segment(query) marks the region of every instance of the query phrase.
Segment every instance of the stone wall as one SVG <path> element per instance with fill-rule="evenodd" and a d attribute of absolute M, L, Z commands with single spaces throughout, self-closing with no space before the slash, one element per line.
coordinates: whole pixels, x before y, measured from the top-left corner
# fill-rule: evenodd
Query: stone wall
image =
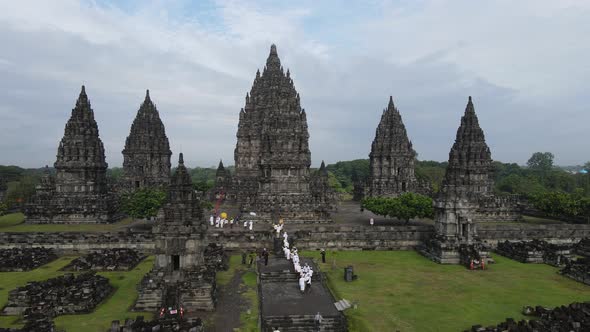
<path fill-rule="evenodd" d="M 321 248 L 332 250 L 412 250 L 434 235 L 433 225 L 401 226 L 363 226 L 325 225 L 326 226 L 304 227 L 297 231 L 286 229 L 289 234 L 295 241 L 295 245 L 301 250 L 315 250 Z M 154 242 L 152 233 L 96 233 L 63 232 L 59 233 L 0 233 L 0 249 L 19 247 L 41 247 L 52 248 L 62 253 L 83 252 L 91 250 L 117 248 L 128 248 L 150 253 L 154 251 Z M 527 225 L 478 223 L 478 236 L 493 248 L 500 241 L 516 241 L 538 239 L 557 244 L 574 243 L 586 237 L 590 237 L 590 225 L 571 224 Z M 268 231 L 245 232 L 241 229 L 231 230 L 211 230 L 207 235 L 209 243 L 221 243 L 226 250 L 234 251 L 272 248 L 274 232 Z"/>

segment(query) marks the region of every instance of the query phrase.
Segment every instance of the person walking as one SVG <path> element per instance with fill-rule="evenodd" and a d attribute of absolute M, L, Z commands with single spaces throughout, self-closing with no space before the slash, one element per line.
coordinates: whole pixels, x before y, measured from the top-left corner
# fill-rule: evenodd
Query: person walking
<path fill-rule="evenodd" d="M 322 259 L 322 263 L 326 263 L 326 252 L 324 248 L 322 248 L 320 252 Z"/>

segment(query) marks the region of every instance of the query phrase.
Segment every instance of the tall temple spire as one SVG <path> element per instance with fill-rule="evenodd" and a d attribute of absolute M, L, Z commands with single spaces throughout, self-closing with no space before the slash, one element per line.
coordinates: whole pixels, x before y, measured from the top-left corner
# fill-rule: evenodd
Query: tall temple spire
<path fill-rule="evenodd" d="M 395 107 L 392 96 L 390 96 L 387 108 L 384 110 L 371 147 L 370 158 L 370 172 L 368 182 L 368 196 L 396 196 L 407 191 L 419 191 L 417 180 L 414 173 L 414 169 L 416 154 L 408 137 L 406 129 L 399 112 Z"/>
<path fill-rule="evenodd" d="M 218 166 L 218 170 L 223 170 L 225 169 L 223 163 L 221 159 L 220 160 Z"/>
<path fill-rule="evenodd" d="M 184 164 L 183 153 L 181 153 L 183 152 L 179 153 L 179 160 L 178 162 L 179 166 L 184 166 Z"/>
<path fill-rule="evenodd" d="M 150 96 L 149 90 L 146 90 L 145 97 L 131 126 L 130 132 L 125 143 L 125 148 L 122 152 L 124 157 L 122 183 L 127 189 L 148 187 L 151 188 L 166 188 L 170 180 L 171 156 L 171 152 L 168 139 L 166 135 L 165 128 L 161 120 L 157 109 Z"/>
<path fill-rule="evenodd" d="M 278 71 L 282 72 L 281 64 L 280 59 L 279 59 L 277 50 L 276 45 L 272 44 L 271 46 L 269 55 L 266 62 L 266 69 L 272 71 Z"/>

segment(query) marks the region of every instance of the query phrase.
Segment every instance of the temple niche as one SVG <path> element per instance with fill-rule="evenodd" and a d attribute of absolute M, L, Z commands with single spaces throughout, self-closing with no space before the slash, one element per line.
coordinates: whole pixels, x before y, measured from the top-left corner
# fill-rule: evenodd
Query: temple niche
<path fill-rule="evenodd" d="M 132 124 L 129 136 L 126 138 L 125 148 L 122 152 L 124 157 L 121 184 L 125 190 L 133 190 L 143 188 L 166 188 L 170 180 L 171 157 L 172 153 L 170 149 L 168 138 L 166 135 L 164 126 L 159 116 L 158 110 L 152 101 L 149 94 L 149 90 L 147 90 L 144 102 L 142 103 Z"/>
<path fill-rule="evenodd" d="M 425 186 L 418 182 L 414 173 L 416 158 L 416 154 L 409 139 L 399 111 L 395 106 L 392 98 L 390 95 L 388 106 L 383 112 L 380 122 L 376 130 L 375 138 L 372 143 L 370 155 L 370 173 L 365 188 L 366 196 L 374 196 L 395 197 L 405 192 L 425 192 Z"/>
<path fill-rule="evenodd" d="M 58 147 L 57 159 L 54 165 L 56 173 L 54 178 L 47 169 L 32 201 L 27 204 L 26 211 L 26 222 L 31 223 L 104 223 L 116 221 L 116 200 L 111 196 L 107 183 L 106 174 L 107 166 L 103 144 L 100 138 L 97 123 L 83 85 L 80 94 L 72 111 L 71 116 L 66 125 L 64 135 Z"/>
<path fill-rule="evenodd" d="M 167 204 L 163 208 L 164 216 L 156 222 L 152 230 L 155 240 L 155 262 L 154 267 L 143 279 L 139 288 L 139 297 L 134 308 L 139 311 L 157 311 L 164 305 L 164 301 L 174 301 L 176 305 L 181 307 L 188 312 L 199 310 L 213 310 L 215 293 L 215 270 L 208 269 L 205 263 L 204 252 L 208 244 L 206 238 L 207 227 L 204 220 L 198 197 L 194 191 L 189 173 L 184 165 L 183 154 L 180 152 L 178 166 L 170 182 Z"/>
<path fill-rule="evenodd" d="M 276 45 L 272 45 L 263 73 L 257 71 L 251 91 L 246 96 L 245 107 L 240 111 L 236 146 L 234 154 L 236 170 L 232 185 L 242 212 L 256 212 L 259 219 L 268 220 L 282 218 L 286 221 L 297 222 L 322 222 L 329 221 L 329 214 L 328 193 L 314 191 L 310 172 L 311 156 L 309 148 L 309 136 L 305 109 L 301 108 L 300 97 L 295 88 L 289 70 L 284 71 L 277 53 Z"/>

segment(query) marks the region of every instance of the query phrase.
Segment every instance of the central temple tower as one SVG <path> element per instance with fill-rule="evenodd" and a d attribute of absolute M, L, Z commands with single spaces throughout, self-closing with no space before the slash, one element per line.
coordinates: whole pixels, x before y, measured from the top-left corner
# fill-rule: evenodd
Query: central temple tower
<path fill-rule="evenodd" d="M 300 97 L 295 88 L 289 70 L 284 71 L 279 59 L 276 46 L 272 45 L 263 73 L 257 72 L 251 91 L 246 96 L 245 106 L 240 112 L 236 146 L 234 155 L 236 171 L 233 185 L 237 200 L 243 212 L 254 211 L 263 219 L 274 219 L 283 218 L 288 221 L 305 222 L 328 220 L 330 205 L 312 194 L 310 169 L 311 155 L 308 142 L 309 136 L 305 110 L 301 108 Z"/>

